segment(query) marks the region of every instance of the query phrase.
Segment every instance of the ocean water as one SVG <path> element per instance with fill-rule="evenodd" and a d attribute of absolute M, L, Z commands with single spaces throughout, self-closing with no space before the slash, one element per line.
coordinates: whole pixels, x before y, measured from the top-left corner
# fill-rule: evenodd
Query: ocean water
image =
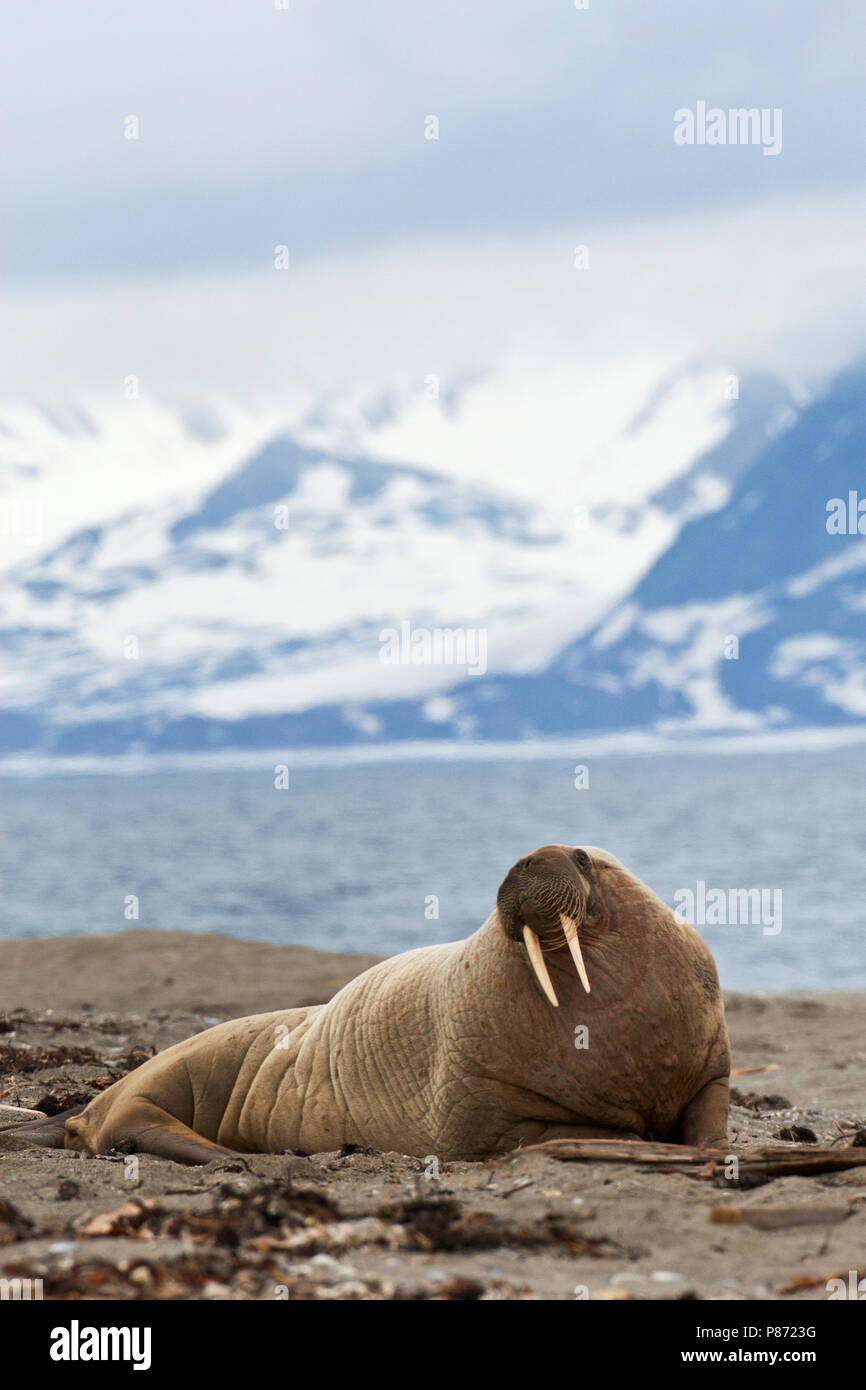
<path fill-rule="evenodd" d="M 0 781 L 0 937 L 116 932 L 135 926 L 221 933 L 257 940 L 386 953 L 465 936 L 486 919 L 498 886 L 514 859 L 544 843 L 596 844 L 612 851 L 673 907 L 681 893 L 721 890 L 729 918 L 729 890 L 764 890 L 764 920 L 698 924 L 716 956 L 723 985 L 744 990 L 866 987 L 866 795 L 863 751 L 856 748 L 819 752 L 594 757 L 589 765 L 589 787 L 575 788 L 574 759 L 393 762 L 299 768 L 284 791 L 275 788 L 273 760 L 263 758 L 262 770 L 5 777 Z M 132 897 L 138 901 L 138 917 L 128 916 Z"/>

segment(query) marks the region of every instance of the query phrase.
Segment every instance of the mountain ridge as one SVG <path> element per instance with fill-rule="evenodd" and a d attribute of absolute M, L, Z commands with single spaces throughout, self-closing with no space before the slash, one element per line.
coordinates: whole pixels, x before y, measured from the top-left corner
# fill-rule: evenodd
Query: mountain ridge
<path fill-rule="evenodd" d="M 334 450 L 279 431 L 193 495 L 174 494 L 85 526 L 7 572 L 0 628 L 7 653 L 0 752 L 43 751 L 58 755 L 326 746 L 379 742 L 530 739 L 613 730 L 740 731 L 852 722 L 866 715 L 866 596 L 860 587 L 866 544 L 826 531 L 827 499 L 847 495 L 866 445 L 866 371 L 858 362 L 817 399 L 798 409 L 784 387 L 766 374 L 743 375 L 722 438 L 636 504 L 624 505 L 614 488 L 575 534 L 575 483 L 543 506 L 528 485 L 523 496 L 365 450 Z M 381 666 L 381 631 L 409 620 L 417 629 L 490 629 L 491 669 L 473 677 L 449 667 Z M 651 429 L 666 388 L 622 432 Z M 592 571 L 604 568 L 609 600 Z M 141 648 L 127 662 L 124 642 Z"/>

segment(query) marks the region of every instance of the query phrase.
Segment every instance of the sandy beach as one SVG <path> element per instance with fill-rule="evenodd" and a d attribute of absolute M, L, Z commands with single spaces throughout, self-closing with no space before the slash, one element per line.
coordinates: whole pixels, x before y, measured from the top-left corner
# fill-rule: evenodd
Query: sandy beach
<path fill-rule="evenodd" d="M 812 1176 L 750 1177 L 736 1184 L 698 1170 L 670 1171 L 634 1163 L 563 1161 L 548 1153 L 526 1152 L 483 1163 L 443 1163 L 432 1179 L 419 1159 L 362 1151 L 312 1156 L 262 1155 L 190 1169 L 145 1155 L 114 1154 L 87 1161 L 70 1152 L 22 1148 L 13 1133 L 0 1136 L 0 1278 L 41 1279 L 45 1298 L 376 1299 L 826 1299 L 829 1278 L 866 1275 L 866 1166 Z M 0 1103 L 55 1112 L 95 1094 L 157 1050 L 231 1016 L 324 1001 L 376 957 L 243 942 L 221 936 L 135 930 L 116 935 L 0 942 Z M 725 996 L 736 1075 L 730 1130 L 733 1152 L 744 1156 L 769 1143 L 846 1144 L 865 1126 L 866 995 L 842 992 Z"/>

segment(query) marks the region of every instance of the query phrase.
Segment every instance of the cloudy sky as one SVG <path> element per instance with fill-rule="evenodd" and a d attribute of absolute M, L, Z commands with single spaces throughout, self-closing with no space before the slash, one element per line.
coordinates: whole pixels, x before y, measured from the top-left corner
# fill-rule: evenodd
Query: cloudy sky
<path fill-rule="evenodd" d="M 753 357 L 809 373 L 831 370 L 864 341 L 864 11 L 847 1 L 733 0 L 723 6 L 617 0 L 479 0 L 428 5 L 382 0 L 360 7 L 330 0 L 151 0 L 43 1 L 5 10 L 2 39 L 4 235 L 1 309 L 10 328 L 2 366 L 14 397 L 110 394 L 127 372 L 137 371 L 164 395 L 279 393 L 303 378 L 321 391 L 345 389 L 352 378 L 440 369 L 457 377 L 504 350 L 590 357 L 634 349 L 659 356 Z M 674 111 L 698 104 L 782 110 L 782 151 L 767 158 L 760 147 L 682 147 L 673 140 Z M 273 269 L 276 245 L 289 247 L 289 271 Z M 573 267 L 577 244 L 589 246 L 589 270 Z M 130 115 L 139 120 L 139 139 L 124 138 Z M 424 138 L 430 115 L 438 118 L 438 140 Z"/>

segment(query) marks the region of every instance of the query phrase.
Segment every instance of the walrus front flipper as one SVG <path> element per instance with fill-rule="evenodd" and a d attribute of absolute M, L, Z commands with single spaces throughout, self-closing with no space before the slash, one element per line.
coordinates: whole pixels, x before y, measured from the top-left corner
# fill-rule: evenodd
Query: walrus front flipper
<path fill-rule="evenodd" d="M 200 1136 L 180 1122 L 167 1117 L 167 1123 L 154 1125 L 140 1132 L 135 1139 L 136 1151 L 150 1154 L 184 1164 L 207 1164 L 219 1158 L 237 1158 L 237 1153 Z"/>
<path fill-rule="evenodd" d="M 679 1121 L 680 1140 L 683 1144 L 706 1148 L 723 1147 L 728 1144 L 727 1129 L 729 1102 L 729 1077 L 721 1077 L 707 1083 L 685 1107 Z"/>
<path fill-rule="evenodd" d="M 63 1148 L 65 1144 L 65 1133 L 66 1121 L 81 1114 L 87 1106 L 86 1102 L 65 1110 L 59 1114 L 0 1128 L 0 1149 L 21 1149 L 33 1146 L 51 1148 Z"/>
<path fill-rule="evenodd" d="M 205 1164 L 220 1158 L 237 1157 L 236 1153 L 205 1138 L 152 1102 L 138 1097 L 123 1107 L 112 1123 L 110 1130 L 106 1127 L 95 1136 L 86 1115 L 79 1120 L 72 1119 L 66 1128 L 66 1148 L 93 1153 L 103 1153 L 118 1145 L 128 1145 L 136 1152 L 149 1154 L 185 1164 Z"/>

